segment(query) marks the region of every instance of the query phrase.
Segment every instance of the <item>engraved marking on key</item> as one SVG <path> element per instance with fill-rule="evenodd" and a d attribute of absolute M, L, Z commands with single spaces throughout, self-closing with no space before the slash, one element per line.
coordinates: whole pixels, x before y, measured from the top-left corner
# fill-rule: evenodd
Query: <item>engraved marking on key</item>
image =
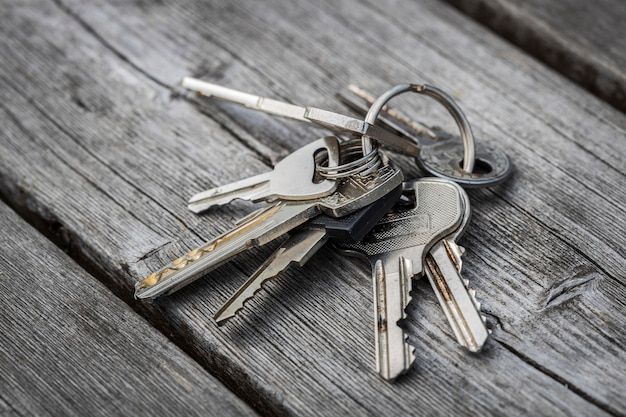
<path fill-rule="evenodd" d="M 263 200 L 308 200 L 329 195 L 334 191 L 337 185 L 335 181 L 325 179 L 317 183 L 313 182 L 316 169 L 315 155 L 323 150 L 327 151 L 329 167 L 337 166 L 339 161 L 339 146 L 338 139 L 333 136 L 327 136 L 297 150 L 278 163 L 272 171 L 211 189 L 197 194 L 190 199 L 188 208 L 195 213 L 199 213 L 213 206 L 226 204 L 235 199 L 241 199 L 255 202 Z"/>
<path fill-rule="evenodd" d="M 377 370 L 384 379 L 392 380 L 407 371 L 414 358 L 402 330 L 397 323 L 406 316 L 404 310 L 410 299 L 411 277 L 422 274 L 424 258 L 430 247 L 443 237 L 453 232 L 461 223 L 465 209 L 460 187 L 448 181 L 434 178 L 429 178 L 407 184 L 407 193 L 414 193 L 416 207 L 393 213 L 381 219 L 368 235 L 361 242 L 354 244 L 338 243 L 337 247 L 346 253 L 366 256 L 372 264 L 373 269 L 372 273 L 375 301 L 375 338 Z"/>
<path fill-rule="evenodd" d="M 195 255 L 178 260 L 136 284 L 135 296 L 139 298 L 152 298 L 171 293 L 194 281 L 248 248 L 264 245 L 321 213 L 337 217 L 344 216 L 378 200 L 382 196 L 388 194 L 402 182 L 402 173 L 394 166 L 388 164 L 379 169 L 377 173 L 366 177 L 356 176 L 339 179 L 336 191 L 328 196 L 303 202 L 278 200 L 275 204 L 248 217 L 246 222 L 241 222 L 231 231 L 202 246 L 199 257 Z"/>

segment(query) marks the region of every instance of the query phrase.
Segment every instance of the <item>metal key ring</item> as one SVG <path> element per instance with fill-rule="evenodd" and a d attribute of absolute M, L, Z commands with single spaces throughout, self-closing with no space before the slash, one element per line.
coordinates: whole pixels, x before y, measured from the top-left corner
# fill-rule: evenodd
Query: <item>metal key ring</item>
<path fill-rule="evenodd" d="M 372 104 L 364 120 L 367 123 L 374 125 L 379 114 L 390 99 L 405 92 L 413 92 L 426 95 L 433 98 L 445 107 L 454 119 L 460 131 L 464 149 L 464 153 L 462 170 L 469 174 L 474 170 L 475 158 L 475 147 L 473 134 L 469 122 L 461 109 L 448 94 L 437 88 L 429 85 L 404 84 L 398 85 L 388 90 L 376 99 Z M 364 155 L 369 154 L 373 149 L 372 138 L 365 133 L 362 137 L 362 146 Z"/>

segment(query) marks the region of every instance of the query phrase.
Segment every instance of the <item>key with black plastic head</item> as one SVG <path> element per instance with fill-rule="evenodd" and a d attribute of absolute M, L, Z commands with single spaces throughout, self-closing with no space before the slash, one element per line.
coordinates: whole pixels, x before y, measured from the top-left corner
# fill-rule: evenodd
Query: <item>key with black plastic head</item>
<path fill-rule="evenodd" d="M 289 238 L 284 242 L 280 246 L 265 263 L 258 268 L 255 272 L 233 295 L 218 311 L 214 317 L 218 325 L 222 325 L 228 320 L 234 317 L 255 294 L 262 289 L 263 284 L 269 280 L 277 277 L 292 264 L 304 265 L 328 240 L 348 242 L 358 242 L 368 233 L 381 217 L 385 215 L 397 201 L 402 192 L 402 186 L 399 186 L 391 192 L 363 209 L 344 217 L 336 218 L 326 215 L 318 216 L 291 232 Z"/>

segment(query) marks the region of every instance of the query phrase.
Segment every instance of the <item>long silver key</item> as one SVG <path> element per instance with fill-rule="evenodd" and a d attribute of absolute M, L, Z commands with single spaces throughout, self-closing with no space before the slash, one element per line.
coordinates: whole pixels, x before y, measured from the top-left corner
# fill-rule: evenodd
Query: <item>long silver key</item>
<path fill-rule="evenodd" d="M 171 293 L 194 281 L 213 269 L 228 261 L 238 254 L 252 247 L 264 245 L 323 212 L 334 217 L 342 217 L 374 202 L 394 189 L 402 182 L 402 172 L 390 163 L 383 166 L 375 173 L 368 176 L 351 176 L 339 179 L 336 191 L 332 194 L 322 198 L 306 201 L 287 201 L 279 200 L 273 204 L 252 214 L 230 231 L 177 259 L 167 266 L 136 283 L 135 296 L 139 298 L 152 298 Z"/>
<path fill-rule="evenodd" d="M 349 254 L 364 255 L 370 260 L 373 268 L 372 274 L 375 304 L 375 339 L 377 372 L 386 380 L 393 380 L 406 371 L 414 360 L 413 349 L 406 341 L 406 337 L 398 322 L 405 318 L 405 309 L 410 300 L 411 280 L 413 276 L 422 274 L 425 255 L 433 245 L 445 236 L 453 232 L 462 222 L 465 211 L 463 191 L 459 186 L 449 181 L 433 178 L 428 178 L 405 184 L 406 190 L 415 200 L 415 206 L 409 210 L 399 211 L 382 218 L 362 242 L 355 244 L 337 244 L 338 248 Z"/>
<path fill-rule="evenodd" d="M 251 277 L 238 289 L 214 315 L 214 319 L 218 325 L 223 325 L 228 320 L 234 317 L 255 294 L 262 289 L 262 285 L 267 281 L 277 277 L 291 265 L 296 264 L 302 267 L 330 238 L 334 241 L 355 242 L 359 241 L 367 234 L 380 218 L 388 212 L 398 199 L 402 191 L 402 186 L 398 186 L 395 190 L 368 206 L 350 215 L 338 218 L 322 215 L 304 224 L 290 233 L 290 237 L 284 242 L 279 247 L 267 261 L 259 267 Z"/>
<path fill-rule="evenodd" d="M 325 179 L 314 183 L 314 177 L 316 173 L 316 154 L 326 151 L 329 167 L 336 167 L 339 162 L 339 143 L 337 138 L 333 136 L 328 136 L 307 145 L 297 150 L 279 162 L 272 171 L 208 190 L 195 195 L 190 199 L 188 208 L 195 213 L 199 213 L 213 206 L 226 204 L 236 199 L 240 199 L 255 202 L 264 200 L 269 201 L 277 199 L 286 200 L 309 200 L 326 196 L 332 193 L 337 186 L 336 181 Z"/>
<path fill-rule="evenodd" d="M 181 86 L 204 96 L 211 97 L 237 104 L 255 110 L 278 116 L 300 121 L 318 124 L 337 132 L 351 136 L 358 135 L 366 135 L 371 138 L 378 140 L 384 143 L 393 144 L 412 154 L 418 154 L 420 149 L 414 149 L 415 145 L 391 132 L 379 127 L 356 118 L 312 107 L 304 107 L 278 101 L 273 99 L 257 96 L 185 76 L 181 82 Z"/>
<path fill-rule="evenodd" d="M 469 280 L 461 278 L 463 248 L 457 245 L 456 242 L 467 228 L 471 215 L 469 201 L 466 201 L 466 211 L 463 222 L 456 231 L 433 246 L 425 260 L 425 271 L 440 304 L 457 339 L 458 343 L 472 352 L 479 352 L 490 335 L 485 318 L 480 312 L 480 304 L 477 300 L 475 291 L 469 287 Z"/>

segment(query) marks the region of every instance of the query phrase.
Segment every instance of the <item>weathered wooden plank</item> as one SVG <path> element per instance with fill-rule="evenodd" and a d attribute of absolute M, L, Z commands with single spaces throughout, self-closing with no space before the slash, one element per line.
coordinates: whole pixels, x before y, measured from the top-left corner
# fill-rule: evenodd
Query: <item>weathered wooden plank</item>
<path fill-rule="evenodd" d="M 0 259 L 0 370 L 0 414 L 5 415 L 69 416 L 170 415 L 202 415 L 225 416 L 255 415 L 248 406 L 121 301 L 52 243 L 27 224 L 4 204 L 0 203 L 1 246 Z"/>
<path fill-rule="evenodd" d="M 262 163 L 315 138 L 318 131 L 227 106 L 209 103 L 200 107 L 208 119 L 179 97 L 174 83 L 189 73 L 260 93 L 291 98 L 294 102 L 336 108 L 332 93 L 352 81 L 378 92 L 395 82 L 426 80 L 456 93 L 482 140 L 497 140 L 513 157 L 518 169 L 512 181 L 496 190 L 470 192 L 475 211 L 472 230 L 463 242 L 468 248 L 466 272 L 480 293 L 495 333 L 485 354 L 465 355 L 454 343 L 431 293 L 421 281 L 406 324 L 418 349 L 418 362 L 413 372 L 393 387 L 372 374 L 371 299 L 367 267 L 354 268 L 327 248 L 302 271 L 291 271 L 250 305 L 245 315 L 224 329 L 217 329 L 209 319 L 213 311 L 260 262 L 268 250 L 252 252 L 174 296 L 155 303 L 162 315 L 152 319 L 166 322 L 200 362 L 268 414 L 506 414 L 625 414 L 620 382 L 624 376 L 623 321 L 624 272 L 623 211 L 624 143 L 625 118 L 513 49 L 451 9 L 436 3 L 382 4 L 244 3 L 190 5 L 133 3 L 97 5 L 43 3 L 37 8 L 15 5 L 3 9 L 6 35 L 0 42 L 2 88 L 2 116 L 1 194 L 23 213 L 58 226 L 70 251 L 128 299 L 134 280 L 221 231 L 251 208 L 241 203 L 199 218 L 185 211 L 185 198 L 205 187 L 268 169 Z M 419 101 L 419 118 L 439 122 L 440 117 Z"/>
<path fill-rule="evenodd" d="M 591 2 L 583 2 L 576 0 L 532 0 L 528 1 L 514 0 L 445 0 L 549 65 L 622 111 L 626 111 L 626 44 L 626 4 L 618 0 L 603 0 Z"/>

